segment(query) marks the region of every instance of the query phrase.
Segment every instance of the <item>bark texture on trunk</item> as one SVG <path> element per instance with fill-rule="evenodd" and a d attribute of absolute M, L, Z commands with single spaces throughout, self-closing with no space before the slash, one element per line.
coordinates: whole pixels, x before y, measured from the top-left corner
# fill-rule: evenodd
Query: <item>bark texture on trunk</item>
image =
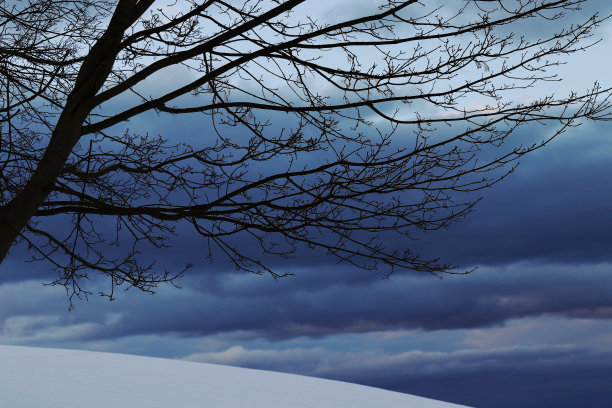
<path fill-rule="evenodd" d="M 81 66 L 73 89 L 68 96 L 44 154 L 33 174 L 23 189 L 11 202 L 0 208 L 0 263 L 4 260 L 9 250 L 19 235 L 50 193 L 69 156 L 80 137 L 82 125 L 92 108 L 92 101 L 106 80 L 111 71 L 119 51 L 124 32 L 146 9 L 152 1 L 121 0 L 117 6 L 106 31 L 93 46 Z"/>

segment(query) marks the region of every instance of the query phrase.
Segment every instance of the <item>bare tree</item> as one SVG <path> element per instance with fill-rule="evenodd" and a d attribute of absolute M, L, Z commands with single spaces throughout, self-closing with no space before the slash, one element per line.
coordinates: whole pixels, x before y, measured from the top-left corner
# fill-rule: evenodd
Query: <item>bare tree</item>
<path fill-rule="evenodd" d="M 583 119 L 602 120 L 610 119 L 610 91 L 595 83 L 592 89 L 559 97 L 552 93 L 529 99 L 542 83 L 559 81 L 553 70 L 566 56 L 594 45 L 593 31 L 607 16 L 568 23 L 585 0 L 461 0 L 454 7 L 434 5 L 430 2 L 382 0 L 370 12 L 325 22 L 308 15 L 320 2 L 311 0 L 215 0 L 153 1 L 24 0 L 0 2 L 0 261 L 18 240 L 26 243 L 36 258 L 50 262 L 60 272 L 56 281 L 74 294 L 88 293 L 80 284 L 92 271 L 110 276 L 110 298 L 115 287 L 123 284 L 152 292 L 160 282 L 171 282 L 180 272 L 158 271 L 138 253 L 143 246 L 168 246 L 177 226 L 190 225 L 207 253 L 210 246 L 223 253 L 240 269 L 279 276 L 265 260 L 268 255 L 289 256 L 301 247 L 317 248 L 359 267 L 391 272 L 399 267 L 437 274 L 458 272 L 455 267 L 385 243 L 387 233 L 412 238 L 416 232 L 444 228 L 472 210 L 475 200 L 457 200 L 458 193 L 484 189 L 510 173 L 518 158 L 542 146 Z M 158 135 L 152 123 L 146 133 L 128 121 L 138 116 L 151 120 L 200 123 L 200 132 Z M 510 137 L 521 124 L 557 124 L 545 138 L 521 143 Z M 241 248 L 231 238 L 248 237 L 260 246 L 259 255 Z M 536 38 L 513 34 L 527 23 L 542 30 Z M 372 2 L 356 3 L 342 15 L 358 13 Z M 58 228 L 56 219 L 70 228 Z"/>

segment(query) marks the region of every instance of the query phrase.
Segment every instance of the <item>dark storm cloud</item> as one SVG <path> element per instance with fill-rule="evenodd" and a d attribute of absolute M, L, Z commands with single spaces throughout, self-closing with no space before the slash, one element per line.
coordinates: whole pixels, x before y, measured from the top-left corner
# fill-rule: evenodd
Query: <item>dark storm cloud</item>
<path fill-rule="evenodd" d="M 208 287 L 189 281 L 184 282 L 185 289 L 166 288 L 154 296 L 132 293 L 118 294 L 118 301 L 109 303 L 97 298 L 76 304 L 76 310 L 66 314 L 67 303 L 61 290 L 42 288 L 34 282 L 2 286 L 4 295 L 1 301 L 0 325 L 11 329 L 5 338 L 45 339 L 44 334 L 55 328 L 72 327 L 76 330 L 73 334 L 83 340 L 108 339 L 139 335 L 205 336 L 240 331 L 248 338 L 264 337 L 276 341 L 303 336 L 315 338 L 342 333 L 359 333 L 389 329 L 417 329 L 432 330 L 488 327 L 502 324 L 510 319 L 547 314 L 606 319 L 611 318 L 612 301 L 608 288 L 612 285 L 612 266 L 608 264 L 571 266 L 526 264 L 500 268 L 483 268 L 472 275 L 441 280 L 428 276 L 397 275 L 388 280 L 374 279 L 348 284 L 330 279 L 331 271 L 301 271 L 297 276 L 275 282 L 268 278 L 242 274 L 217 275 L 217 283 Z M 322 281 L 325 285 L 301 285 L 307 279 Z M 63 333 L 70 338 L 70 329 Z"/>
<path fill-rule="evenodd" d="M 44 262 L 24 262 L 32 256 L 23 248 L 13 248 L 6 259 L 0 267 L 0 284 L 4 283 L 25 281 L 30 280 L 35 280 L 39 282 L 49 282 L 58 275 L 50 269 L 49 265 Z"/>
<path fill-rule="evenodd" d="M 189 336 L 203 335 L 240 330 L 271 338 L 285 338 L 303 335 L 314 336 L 345 332 L 362 332 L 386 328 L 423 328 L 429 330 L 445 328 L 478 327 L 500 324 L 510 318 L 548 313 L 582 316 L 598 313 L 601 318 L 608 318 L 605 311 L 612 305 L 612 296 L 604 289 L 611 284 L 612 242 L 612 195 L 608 188 L 612 184 L 611 157 L 608 138 L 598 127 L 589 127 L 576 136 L 562 138 L 524 161 L 517 172 L 501 183 L 482 193 L 485 197 L 474 214 L 445 231 L 426 234 L 420 241 L 407 243 L 425 256 L 440 256 L 443 260 L 481 268 L 469 276 L 439 280 L 432 277 L 400 273 L 382 281 L 380 273 L 358 271 L 315 252 L 301 250 L 294 259 L 272 261 L 276 271 L 297 274 L 276 282 L 266 276 L 259 277 L 244 273 L 230 273 L 229 265 L 216 259 L 211 263 L 205 259 L 206 247 L 189 232 L 180 230 L 172 249 L 142 254 L 176 269 L 188 261 L 200 260 L 180 283 L 186 289 L 162 288 L 161 293 L 152 297 L 130 292 L 118 294 L 118 301 L 100 306 L 100 299 L 77 304 L 77 310 L 63 320 L 67 324 L 91 324 L 106 325 L 106 329 L 82 332 L 82 336 L 105 338 L 142 334 L 173 333 Z M 22 255 L 18 247 L 0 269 L 3 282 L 17 282 L 28 279 L 38 283 L 36 293 L 51 290 L 39 286 L 55 276 L 44 263 L 23 264 L 18 260 Z M 22 302 L 4 302 L 2 316 L 48 314 L 64 315 L 67 305 L 60 289 L 57 300 L 43 305 L 36 301 L 25 310 Z M 95 280 L 87 284 L 95 294 L 100 289 Z M 120 316 L 107 324 L 107 314 Z M 255 252 L 246 241 L 238 243 Z M 23 291 L 23 300 L 33 295 Z M 16 327 L 28 326 L 22 319 Z"/>
<path fill-rule="evenodd" d="M 463 267 L 494 265 L 498 266 L 524 261 L 580 264 L 598 262 L 612 262 L 612 193 L 610 189 L 612 182 L 612 155 L 607 134 L 599 127 L 591 126 L 572 136 L 564 136 L 523 160 L 517 171 L 504 181 L 481 193 L 484 198 L 467 218 L 451 226 L 448 230 L 432 232 L 422 235 L 418 241 L 397 239 L 392 233 L 382 238 L 401 249 L 407 248 L 427 257 L 441 257 L 443 261 L 458 264 Z M 336 282 L 361 282 L 379 279 L 380 275 L 355 271 L 336 264 L 336 260 L 322 253 L 303 248 L 291 259 L 269 258 L 269 264 L 277 272 L 296 272 L 316 268 L 327 271 L 322 278 L 308 274 L 297 281 L 305 290 L 332 285 Z M 197 265 L 189 275 L 203 276 L 189 283 L 210 290 L 219 286 L 217 275 L 224 275 L 232 268 L 221 255 L 215 257 L 213 263 L 206 259 L 208 252 L 207 244 L 193 236 L 193 232 L 186 228 L 180 230 L 171 250 L 155 252 L 157 258 L 161 257 L 164 262 L 178 268 L 188 261 Z M 247 239 L 238 236 L 234 241 L 237 246 L 257 255 L 258 247 Z M 256 284 L 261 291 L 275 291 L 266 284 Z"/>
<path fill-rule="evenodd" d="M 601 125 L 590 125 L 568 135 L 563 135 L 548 146 L 526 157 L 514 174 L 492 188 L 479 192 L 484 198 L 470 215 L 447 230 L 426 233 L 417 241 L 397 238 L 395 234 L 382 235 L 382 240 L 401 249 L 409 249 L 428 258 L 440 257 L 442 261 L 457 264 L 466 268 L 479 265 L 502 265 L 527 260 L 537 260 L 543 262 L 612 262 L 612 210 L 612 194 L 609 187 L 612 183 L 612 153 L 609 149 L 608 131 Z M 177 227 L 177 234 L 171 241 L 171 249 L 143 248 L 142 259 L 155 261 L 160 269 L 181 270 L 186 263 L 194 263 L 198 272 L 205 270 L 207 275 L 224 274 L 233 267 L 217 250 L 212 264 L 207 257 L 209 251 L 208 242 L 196 235 L 191 227 L 182 224 Z M 322 252 L 300 248 L 293 258 L 268 257 L 265 262 L 279 274 L 291 269 L 318 267 L 335 271 L 328 274 L 329 279 L 342 281 L 378 278 L 375 274 L 345 273 L 346 268 L 335 268 L 336 260 Z M 14 249 L 0 269 L 0 282 L 36 279 L 46 283 L 57 276 L 46 263 L 20 264 L 20 261 L 29 257 L 23 245 Z M 257 243 L 245 236 L 236 236 L 231 242 L 255 257 L 261 252 Z M 536 141 L 550 130 L 546 127 L 529 127 L 517 135 L 517 141 Z M 113 228 L 107 219 L 96 219 L 102 229 Z M 50 221 L 49 225 L 60 230 L 65 227 L 65 222 Z M 188 123 L 183 125 L 188 134 L 197 133 Z M 110 256 L 117 250 L 109 246 L 104 252 Z M 316 280 L 303 280 L 303 285 L 318 284 Z M 330 280 L 323 280 L 321 284 L 326 285 Z"/>
<path fill-rule="evenodd" d="M 592 313 L 602 318 L 608 318 L 602 311 L 612 307 L 612 298 L 608 289 L 612 283 L 612 266 L 517 266 L 505 269 L 484 269 L 470 276 L 442 280 L 426 277 L 395 276 L 388 280 L 379 280 L 350 285 L 336 283 L 309 289 L 301 287 L 299 276 L 272 284 L 274 292 L 267 290 L 259 292 L 257 279 L 235 275 L 229 278 L 236 285 L 219 285 L 211 292 L 178 292 L 171 294 L 161 302 L 142 300 L 129 306 L 130 313 L 110 328 L 112 335 L 138 334 L 172 332 L 187 335 L 201 335 L 241 329 L 271 338 L 283 338 L 299 336 L 315 336 L 347 332 L 362 332 L 392 328 L 420 328 L 428 330 L 477 327 L 500 324 L 511 318 L 549 313 L 582 316 Z M 322 281 L 328 279 L 325 273 L 301 271 L 301 276 L 311 273 Z"/>
<path fill-rule="evenodd" d="M 400 249 L 409 249 L 426 257 L 440 257 L 442 261 L 457 264 L 466 268 L 481 265 L 503 265 L 527 260 L 559 263 L 612 262 L 612 210 L 612 193 L 609 188 L 612 184 L 612 154 L 609 150 L 609 141 L 601 127 L 592 126 L 575 135 L 562 137 L 543 149 L 525 158 L 515 173 L 491 188 L 478 193 L 484 198 L 475 208 L 475 212 L 446 230 L 426 233 L 417 241 L 402 238 L 392 233 L 381 237 L 387 243 Z M 194 263 L 197 276 L 204 271 L 207 276 L 224 274 L 233 267 L 223 255 L 212 249 L 215 255 L 212 264 L 207 257 L 209 250 L 207 242 L 197 236 L 189 226 L 180 225 L 169 249 L 146 251 L 143 256 L 158 260 L 158 265 L 178 270 L 187 262 Z M 329 280 L 346 282 L 351 280 L 378 279 L 379 275 L 348 272 L 344 267 L 336 267 L 336 260 L 323 252 L 300 248 L 293 258 L 285 259 L 274 257 L 266 257 L 266 264 L 279 273 L 302 268 L 306 269 L 316 267 L 331 271 L 324 280 L 304 278 L 302 285 L 329 285 Z M 230 241 L 249 255 L 260 256 L 259 244 L 245 236 L 237 236 Z M 214 285 L 217 277 L 206 280 L 204 285 Z"/>
<path fill-rule="evenodd" d="M 608 262 L 612 260 L 612 189 L 612 153 L 610 149 L 609 132 L 597 135 L 600 130 L 593 127 L 591 131 L 561 140 L 525 159 L 515 174 L 483 193 L 483 200 L 466 220 L 452 226 L 449 231 L 432 233 L 426 236 L 417 244 L 427 252 L 427 248 L 433 248 L 443 254 L 444 258 L 468 265 L 499 265 L 525 260 L 572 263 L 589 262 Z"/>
<path fill-rule="evenodd" d="M 609 136 L 602 126 L 586 126 L 572 135 L 563 135 L 548 146 L 524 158 L 517 170 L 506 179 L 491 188 L 477 193 L 484 198 L 476 207 L 474 212 L 446 230 L 430 232 L 419 236 L 418 241 L 402 238 L 392 233 L 382 236 L 383 241 L 400 249 L 409 249 L 426 257 L 439 257 L 444 261 L 468 267 L 482 265 L 502 265 L 527 260 L 571 263 L 612 262 L 612 210 L 612 166 L 612 153 L 609 147 Z M 222 256 L 216 256 L 214 268 L 204 257 L 208 252 L 205 242 L 193 238 L 192 232 L 185 228 L 176 240 L 173 249 L 166 255 L 178 263 L 187 260 L 213 273 L 225 271 L 228 267 Z M 336 259 L 302 247 L 291 259 L 269 258 L 267 263 L 281 274 L 287 268 L 335 265 Z M 234 241 L 238 247 L 257 254 L 258 246 L 246 238 L 238 237 Z M 458 200 L 479 197 L 474 195 L 458 196 Z M 548 128 L 528 129 L 542 133 Z"/>

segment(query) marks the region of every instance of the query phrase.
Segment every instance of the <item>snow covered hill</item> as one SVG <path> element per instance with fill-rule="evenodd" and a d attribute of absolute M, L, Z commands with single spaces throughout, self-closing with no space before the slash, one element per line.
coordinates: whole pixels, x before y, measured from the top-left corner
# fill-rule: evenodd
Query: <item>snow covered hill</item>
<path fill-rule="evenodd" d="M 175 360 L 95 352 L 8 346 L 0 346 L 0 408 L 54 408 L 77 407 L 102 408 L 264 408 L 336 408 L 340 407 L 361 408 L 460 408 L 456 405 L 390 391 L 347 383 L 273 372 Z"/>

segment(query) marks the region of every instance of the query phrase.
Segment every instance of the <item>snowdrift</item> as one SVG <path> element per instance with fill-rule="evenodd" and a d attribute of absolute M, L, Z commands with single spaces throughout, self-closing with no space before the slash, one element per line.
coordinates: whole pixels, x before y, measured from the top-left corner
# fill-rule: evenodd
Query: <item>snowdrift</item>
<path fill-rule="evenodd" d="M 114 408 L 343 408 L 459 408 L 459 405 L 348 383 L 266 371 L 176 360 L 97 352 L 10 346 L 0 346 L 0 408 L 65 408 L 69 407 Z"/>

